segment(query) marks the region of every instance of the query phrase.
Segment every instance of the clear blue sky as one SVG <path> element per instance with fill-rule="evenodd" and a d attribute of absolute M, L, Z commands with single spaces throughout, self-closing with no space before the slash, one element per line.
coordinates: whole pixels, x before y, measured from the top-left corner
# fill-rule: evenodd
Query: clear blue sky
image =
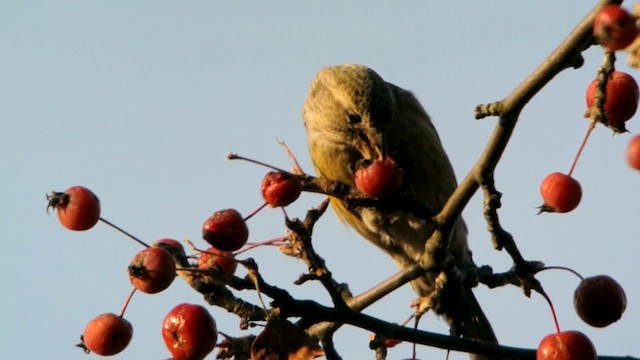
<path fill-rule="evenodd" d="M 100 313 L 118 311 L 130 289 L 125 267 L 140 247 L 102 224 L 83 234 L 66 231 L 46 211 L 45 193 L 79 184 L 92 188 L 102 200 L 103 216 L 149 242 L 166 237 L 200 241 L 201 223 L 216 210 L 233 206 L 246 215 L 262 202 L 258 187 L 266 169 L 246 163 L 225 160 L 231 151 L 289 168 L 290 162 L 275 139 L 286 141 L 306 169 L 311 172 L 300 111 L 310 81 L 321 66 L 343 63 L 365 63 L 378 71 L 385 79 L 415 92 L 432 116 L 460 178 L 478 158 L 496 119 L 473 120 L 475 105 L 503 98 L 548 55 L 596 1 L 503 1 L 407 2 L 353 1 L 267 3 L 195 1 L 14 1 L 0 5 L 0 179 L 4 191 L 0 217 L 0 237 L 3 242 L 0 357 L 9 360 L 98 358 L 73 347 L 87 322 Z M 599 48 L 588 50 L 583 69 L 564 72 L 527 106 L 496 174 L 497 186 L 504 194 L 500 215 L 504 226 L 513 233 L 525 257 L 574 268 L 585 275 L 610 274 L 625 287 L 630 304 L 623 319 L 607 329 L 594 329 L 582 323 L 572 311 L 572 294 L 578 280 L 564 271 L 543 273 L 539 279 L 554 300 L 563 329 L 578 329 L 591 337 L 600 353 L 639 355 L 640 281 L 637 275 L 640 201 L 640 174 L 627 168 L 622 154 L 631 135 L 612 136 L 606 128 L 597 127 L 574 174 L 585 191 L 580 207 L 569 215 L 535 214 L 540 203 L 539 182 L 551 171 L 567 171 L 586 129 L 584 91 L 602 60 Z M 327 213 L 316 229 L 315 244 L 338 280 L 348 282 L 355 292 L 363 291 L 397 271 L 391 261 Z M 542 297 L 525 298 L 517 288 L 481 289 L 476 292 L 502 343 L 533 348 L 554 327 L 547 307 Z M 117 359 L 166 359 L 169 355 L 160 337 L 160 324 L 165 313 L 180 302 L 205 303 L 180 280 L 158 295 L 136 294 L 126 316 L 134 326 L 133 342 Z M 318 285 L 291 285 L 305 266 L 268 248 L 250 253 L 258 262 L 266 280 L 290 290 L 296 296 L 328 301 Z M 478 194 L 465 212 L 476 262 L 504 272 L 511 264 L 507 255 L 492 249 L 481 212 L 481 198 Z M 401 322 L 409 315 L 413 294 L 407 286 L 366 311 L 390 321 Z M 336 345 L 345 359 L 371 359 L 367 332 L 345 328 L 337 334 Z M 281 211 L 268 210 L 249 221 L 252 241 L 266 240 L 284 234 Z M 219 329 L 234 335 L 241 334 L 236 317 L 212 307 Z M 297 217 L 323 199 L 317 195 L 305 195 L 287 211 Z M 445 333 L 445 326 L 429 315 L 422 328 Z M 444 352 L 420 347 L 419 358 L 444 358 Z M 411 348 L 406 344 L 390 351 L 390 358 L 409 357 Z M 640 131 L 637 116 L 627 124 L 632 134 Z M 620 69 L 639 74 L 620 61 Z M 254 293 L 246 293 L 247 299 L 257 301 Z"/>

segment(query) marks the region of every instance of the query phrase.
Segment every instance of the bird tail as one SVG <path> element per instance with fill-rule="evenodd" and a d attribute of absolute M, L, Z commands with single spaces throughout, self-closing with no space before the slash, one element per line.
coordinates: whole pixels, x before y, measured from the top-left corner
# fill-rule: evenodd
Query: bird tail
<path fill-rule="evenodd" d="M 480 305 L 472 291 L 472 289 L 460 283 L 450 282 L 443 290 L 443 298 L 441 310 L 451 329 L 452 335 L 470 339 L 475 339 L 494 343 L 498 342 L 496 336 L 488 319 L 482 310 Z M 473 360 L 493 360 L 493 358 L 474 354 L 469 356 Z"/>

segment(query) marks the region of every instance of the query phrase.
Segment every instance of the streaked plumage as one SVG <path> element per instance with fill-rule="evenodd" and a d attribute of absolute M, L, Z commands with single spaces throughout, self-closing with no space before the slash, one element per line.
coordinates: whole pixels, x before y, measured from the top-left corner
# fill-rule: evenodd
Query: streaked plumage
<path fill-rule="evenodd" d="M 354 186 L 353 168 L 358 161 L 364 159 L 373 160 L 382 159 L 384 151 L 404 172 L 404 182 L 401 189 L 420 201 L 436 208 L 442 207 L 457 185 L 454 172 L 436 131 L 428 116 L 413 94 L 383 80 L 377 73 L 363 65 L 340 65 L 322 69 L 312 81 L 304 107 L 303 116 L 308 136 L 309 151 L 318 176 L 342 182 Z M 400 268 L 416 262 L 422 255 L 425 243 L 433 231 L 431 223 L 404 211 L 386 212 L 372 207 L 349 209 L 339 200 L 332 198 L 331 202 L 338 216 L 355 229 L 364 237 L 390 255 Z M 495 336 L 470 289 L 460 287 L 446 290 L 444 301 L 435 308 L 461 336 L 495 341 Z M 450 242 L 450 251 L 459 266 L 473 265 L 467 243 L 467 229 L 461 218 L 456 224 Z M 411 283 L 418 295 L 424 296 L 430 293 L 433 281 L 432 277 L 422 277 Z"/>

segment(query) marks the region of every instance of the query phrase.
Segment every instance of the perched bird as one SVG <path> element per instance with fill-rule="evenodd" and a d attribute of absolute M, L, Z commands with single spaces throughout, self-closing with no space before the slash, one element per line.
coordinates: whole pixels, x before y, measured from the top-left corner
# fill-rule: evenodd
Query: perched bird
<path fill-rule="evenodd" d="M 311 158 L 318 176 L 353 186 L 356 168 L 364 162 L 380 160 L 393 161 L 403 172 L 402 186 L 398 191 L 422 203 L 438 209 L 443 206 L 457 186 L 453 169 L 429 116 L 412 93 L 385 81 L 373 70 L 363 65 L 348 64 L 322 68 L 312 82 L 304 106 L 303 115 Z M 336 198 L 330 198 L 331 203 L 338 216 L 369 241 L 391 256 L 401 269 L 419 262 L 425 251 L 425 243 L 434 231 L 433 222 L 407 211 L 398 210 L 392 211 L 370 206 L 353 207 Z M 469 287 L 454 281 L 448 280 L 437 303 L 432 304 L 432 309 L 446 319 L 453 335 L 497 342 L 492 328 Z M 448 251 L 458 268 L 474 266 L 467 242 L 467 230 L 463 220 L 458 218 L 451 234 Z M 426 297 L 433 293 L 435 276 L 430 273 L 411 282 L 412 287 L 419 296 Z M 486 359 L 479 356 L 471 356 L 475 359 Z"/>

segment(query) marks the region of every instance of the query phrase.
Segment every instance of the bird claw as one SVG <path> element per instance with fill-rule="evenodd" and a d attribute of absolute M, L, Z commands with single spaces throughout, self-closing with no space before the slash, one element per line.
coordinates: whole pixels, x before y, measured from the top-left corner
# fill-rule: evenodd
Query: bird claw
<path fill-rule="evenodd" d="M 411 303 L 411 308 L 415 308 L 414 316 L 417 318 L 421 317 L 423 315 L 431 309 L 434 303 L 434 300 L 430 293 L 430 295 L 421 297 L 414 299 Z"/>
<path fill-rule="evenodd" d="M 412 301 L 411 306 L 413 308 L 415 308 L 415 316 L 418 318 L 427 312 L 432 309 L 437 312 L 439 307 L 440 308 L 442 291 L 447 281 L 447 275 L 445 272 L 441 272 L 435 279 L 433 288 L 428 295 L 423 296 L 416 299 Z"/>

